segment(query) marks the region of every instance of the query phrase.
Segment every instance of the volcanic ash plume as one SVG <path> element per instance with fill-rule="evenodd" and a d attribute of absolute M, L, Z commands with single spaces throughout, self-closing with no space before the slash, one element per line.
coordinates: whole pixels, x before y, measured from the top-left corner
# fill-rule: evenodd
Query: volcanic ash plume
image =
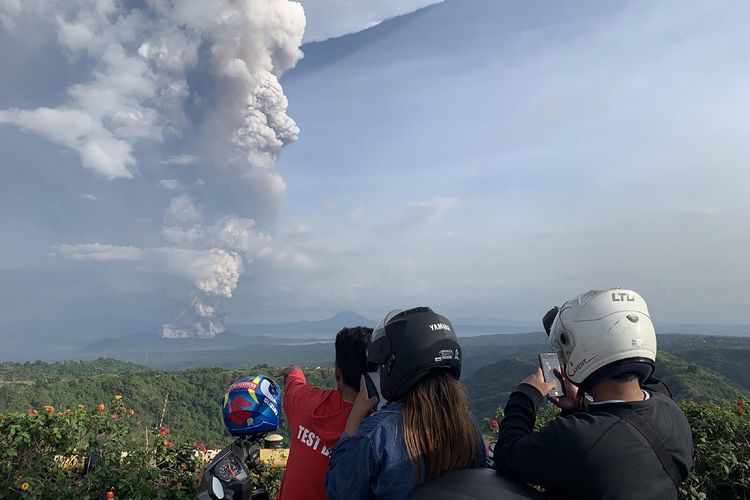
<path fill-rule="evenodd" d="M 221 218 L 212 225 L 170 226 L 162 230 L 163 235 L 175 243 L 189 242 L 192 246 L 205 248 L 201 249 L 164 248 L 158 250 L 164 264 L 175 272 L 191 279 L 196 289 L 192 294 L 190 306 L 185 308 L 176 320 L 162 326 L 162 336 L 173 338 L 198 337 L 212 337 L 224 331 L 223 318 L 219 310 L 221 302 L 231 298 L 244 268 L 244 262 L 268 255 L 273 251 L 270 246 L 271 238 L 255 229 L 255 222 L 251 219 L 229 216 Z"/>
<path fill-rule="evenodd" d="M 92 69 L 91 77 L 68 88 L 64 102 L 54 107 L 0 109 L 0 125 L 8 124 L 39 135 L 51 142 L 77 152 L 82 166 L 110 179 L 134 177 L 143 166 L 137 164 L 137 144 L 144 142 L 159 143 L 186 133 L 198 135 L 188 140 L 220 175 L 244 181 L 250 192 L 263 193 L 272 204 L 286 187 L 274 164 L 283 146 L 297 138 L 300 129 L 287 114 L 287 100 L 277 77 L 297 63 L 306 20 L 300 3 L 288 0 L 54 0 L 0 1 L 0 28 L 21 42 L 25 31 L 53 37 L 70 60 L 86 61 Z M 254 230 L 252 218 L 220 218 L 214 227 L 203 225 L 190 199 L 185 194 L 171 201 L 168 226 L 161 233 L 171 246 L 144 251 L 148 255 L 176 255 L 183 266 L 172 270 L 194 280 L 191 303 L 176 320 L 163 326 L 164 337 L 211 337 L 223 331 L 219 302 L 230 298 L 237 285 L 245 258 L 250 260 L 270 250 L 266 236 Z M 178 189 L 175 181 L 161 183 L 167 190 Z M 181 164 L 170 158 L 161 164 Z"/>

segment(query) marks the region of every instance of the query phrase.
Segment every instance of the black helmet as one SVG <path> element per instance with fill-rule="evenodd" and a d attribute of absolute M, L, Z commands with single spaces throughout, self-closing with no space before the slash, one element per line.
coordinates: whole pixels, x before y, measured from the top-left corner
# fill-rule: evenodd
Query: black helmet
<path fill-rule="evenodd" d="M 407 310 L 395 310 L 390 313 L 377 325 L 372 335 L 372 340 L 367 349 L 368 371 L 380 370 L 380 380 L 381 392 L 387 401 L 399 401 L 423 377 L 432 369 L 448 369 L 457 380 L 460 376 L 462 354 L 451 322 L 442 315 L 437 314 L 427 307 L 419 307 Z"/>

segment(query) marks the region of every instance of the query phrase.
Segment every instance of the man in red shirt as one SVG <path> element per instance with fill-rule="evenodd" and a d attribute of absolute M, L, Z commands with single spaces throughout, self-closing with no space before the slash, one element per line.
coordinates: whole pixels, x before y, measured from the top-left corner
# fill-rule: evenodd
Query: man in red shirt
<path fill-rule="evenodd" d="M 366 349 L 373 329 L 365 327 L 343 328 L 336 336 L 335 347 L 335 366 L 336 390 L 324 390 L 306 383 L 304 374 L 298 366 L 292 365 L 284 370 L 284 388 L 282 404 L 290 428 L 290 450 L 286 468 L 277 500 L 327 499 L 324 482 L 329 460 L 329 450 L 339 439 L 359 390 L 361 376 L 366 373 Z"/>

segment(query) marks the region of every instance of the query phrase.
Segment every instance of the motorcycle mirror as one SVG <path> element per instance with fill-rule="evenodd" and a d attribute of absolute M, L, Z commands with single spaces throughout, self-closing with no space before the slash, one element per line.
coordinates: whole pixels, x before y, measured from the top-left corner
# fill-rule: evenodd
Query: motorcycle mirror
<path fill-rule="evenodd" d="M 222 483 L 218 478 L 214 476 L 212 480 L 211 487 L 211 492 L 214 498 L 221 500 L 225 499 L 225 494 Z"/>

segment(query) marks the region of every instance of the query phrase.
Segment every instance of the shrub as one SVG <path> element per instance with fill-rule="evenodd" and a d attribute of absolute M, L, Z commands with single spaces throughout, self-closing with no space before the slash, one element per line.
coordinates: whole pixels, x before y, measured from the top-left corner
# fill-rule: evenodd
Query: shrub
<path fill-rule="evenodd" d="M 81 407 L 59 411 L 47 406 L 41 411 L 30 409 L 24 413 L 11 413 L 0 416 L 0 498 L 194 498 L 199 478 L 205 464 L 202 455 L 186 444 L 176 443 L 156 429 L 137 432 L 136 414 L 122 404 L 121 397 L 106 405 L 102 403 L 90 409 Z M 142 443 L 134 443 L 135 436 L 140 436 Z"/>
<path fill-rule="evenodd" d="M 750 499 L 750 401 L 741 400 L 725 401 L 717 403 L 701 403 L 689 401 L 677 403 L 688 418 L 692 431 L 695 455 L 693 468 L 687 480 L 680 486 L 679 497 L 683 499 Z M 559 408 L 547 403 L 537 415 L 535 429 L 538 430 L 559 414 Z M 493 428 L 491 419 L 484 419 L 484 434 L 488 439 L 497 440 L 497 430 Z M 502 408 L 498 408 L 496 421 L 500 422 L 504 413 Z"/>
<path fill-rule="evenodd" d="M 680 402 L 680 406 L 688 418 L 692 429 L 695 454 L 694 466 L 687 481 L 680 487 L 680 497 L 694 499 L 717 498 L 750 498 L 750 420 L 744 398 L 736 401 L 725 401 L 717 403 Z"/>

